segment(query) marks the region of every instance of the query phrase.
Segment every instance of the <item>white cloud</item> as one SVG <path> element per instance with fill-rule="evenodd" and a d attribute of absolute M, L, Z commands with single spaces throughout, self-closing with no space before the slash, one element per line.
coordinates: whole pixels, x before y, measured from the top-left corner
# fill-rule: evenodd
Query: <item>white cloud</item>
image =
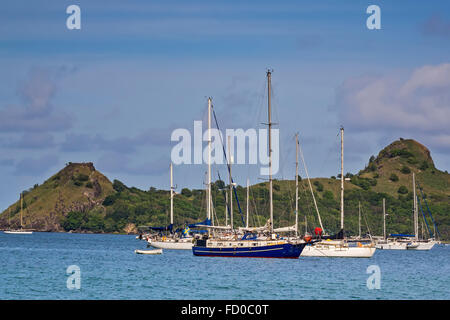
<path fill-rule="evenodd" d="M 450 151 L 450 145 L 447 140 L 450 135 L 450 62 L 437 65 L 428 65 L 415 69 L 406 78 L 399 73 L 395 73 L 379 76 L 363 76 L 346 80 L 337 91 L 336 108 L 342 123 L 360 132 L 378 132 L 383 135 L 388 132 L 410 137 L 446 150 Z"/>

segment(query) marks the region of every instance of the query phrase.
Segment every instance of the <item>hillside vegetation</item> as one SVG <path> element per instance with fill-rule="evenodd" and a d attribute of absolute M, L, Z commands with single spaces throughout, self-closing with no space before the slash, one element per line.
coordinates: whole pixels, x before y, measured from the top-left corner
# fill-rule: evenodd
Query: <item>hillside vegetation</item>
<path fill-rule="evenodd" d="M 146 191 L 127 186 L 118 180 L 111 182 L 94 168 L 92 163 L 69 164 L 41 185 L 36 185 L 24 193 L 24 219 L 26 226 L 44 231 L 110 232 L 131 233 L 137 232 L 137 227 L 146 225 L 159 226 L 169 225 L 169 191 L 152 188 Z M 366 168 L 355 174 L 347 173 L 345 184 L 345 229 L 348 234 L 358 234 L 358 207 L 360 203 L 362 216 L 362 233 L 382 234 L 382 199 L 386 198 L 387 233 L 413 233 L 412 172 L 416 177 L 416 184 L 421 187 L 443 239 L 450 239 L 450 175 L 437 169 L 427 148 L 416 141 L 400 139 L 387 146 L 376 156 L 371 156 Z M 340 224 L 340 177 L 311 179 L 325 231 L 329 233 L 337 232 Z M 174 197 L 174 217 L 176 227 L 183 227 L 188 224 L 206 219 L 205 191 L 185 188 Z M 293 225 L 295 221 L 294 203 L 295 193 L 295 180 L 274 180 L 274 207 L 275 227 Z M 268 182 L 250 186 L 250 226 L 264 225 L 268 218 Z M 300 178 L 299 199 L 299 230 L 305 231 L 305 217 L 309 231 L 319 225 L 308 183 Z M 212 184 L 212 194 L 215 211 L 215 220 L 224 225 L 225 198 L 222 189 L 227 186 L 220 180 Z M 0 227 L 6 228 L 8 224 L 8 211 L 11 211 L 11 226 L 17 226 L 19 222 L 20 201 L 16 201 L 0 215 Z M 245 218 L 246 190 L 241 185 L 236 187 L 242 213 Z M 235 200 L 234 205 L 234 226 L 244 225 Z M 419 211 L 420 232 L 428 236 L 425 221 Z M 426 214 L 426 206 L 421 197 L 421 205 Z M 427 213 L 427 223 L 433 225 Z"/>

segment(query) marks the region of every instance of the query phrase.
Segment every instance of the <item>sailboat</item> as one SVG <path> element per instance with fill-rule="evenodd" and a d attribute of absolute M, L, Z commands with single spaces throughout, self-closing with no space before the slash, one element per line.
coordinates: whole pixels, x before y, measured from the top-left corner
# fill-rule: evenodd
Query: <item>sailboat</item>
<path fill-rule="evenodd" d="M 269 143 L 268 147 L 269 153 L 269 182 L 270 218 L 268 228 L 268 233 L 266 239 L 245 240 L 244 238 L 233 240 L 217 237 L 213 237 L 209 234 L 201 238 L 196 239 L 192 249 L 195 256 L 230 257 L 272 258 L 290 258 L 295 259 L 299 257 L 307 242 L 298 242 L 294 243 L 288 240 L 278 238 L 274 232 L 273 223 L 273 198 L 272 163 L 271 128 L 273 124 L 271 121 L 271 71 L 267 70 L 268 92 L 268 111 Z M 208 209 L 210 209 L 211 194 L 209 192 Z M 210 121 L 210 112 L 207 113 Z M 211 140 L 209 138 L 209 147 Z M 211 151 L 209 148 L 209 156 Z"/>
<path fill-rule="evenodd" d="M 416 193 L 415 174 L 413 171 L 413 199 L 414 221 L 414 239 L 413 244 L 407 249 L 412 250 L 431 250 L 436 243 L 437 242 L 433 240 L 435 239 L 423 240 L 419 240 L 418 213 L 418 206 L 417 202 L 418 196 L 417 198 Z"/>
<path fill-rule="evenodd" d="M 386 219 L 385 204 L 385 200 L 383 197 L 383 236 L 381 240 L 376 241 L 376 245 L 374 246 L 378 249 L 385 250 L 406 250 L 415 246 L 417 246 L 410 241 L 410 240 L 405 238 L 405 237 L 392 236 L 391 238 L 387 238 L 386 231 Z"/>
<path fill-rule="evenodd" d="M 437 226 L 435 219 L 434 219 L 427 202 L 426 197 L 425 197 L 422 189 L 419 184 L 417 184 L 419 188 L 422 198 L 423 201 L 426 207 L 428 214 L 429 214 L 434 227 L 434 232 L 432 232 L 430 227 L 429 226 L 425 216 L 421 202 L 419 197 L 417 194 L 417 199 L 422 213 L 423 221 L 426 223 L 427 227 L 430 237 L 428 240 L 429 242 L 433 242 L 437 245 L 441 245 L 440 237 L 440 233 Z M 422 221 L 422 225 L 423 227 L 423 223 Z"/>
<path fill-rule="evenodd" d="M 9 234 L 31 234 L 34 232 L 27 230 L 23 229 L 23 195 L 21 192 L 20 197 L 21 202 L 20 221 L 20 225 L 21 225 L 20 229 L 16 230 L 8 230 L 4 231 L 4 233 Z"/>
<path fill-rule="evenodd" d="M 189 236 L 181 237 L 174 235 L 170 236 L 166 236 L 151 238 L 150 236 L 147 241 L 150 246 L 160 249 L 188 250 L 191 250 L 193 245 L 193 238 Z M 174 194 L 173 177 L 173 165 L 171 162 L 170 167 L 170 226 L 173 226 L 174 221 L 173 216 L 173 198 Z"/>
<path fill-rule="evenodd" d="M 339 233 L 343 238 L 334 240 L 329 239 L 307 245 L 300 256 L 307 257 L 338 257 L 361 258 L 368 258 L 372 257 L 376 249 L 372 244 L 364 245 L 360 243 L 356 246 L 350 246 L 344 235 L 344 168 L 344 154 L 343 150 L 344 144 L 344 129 L 342 126 L 340 130 L 341 134 L 341 207 L 341 229 Z"/>

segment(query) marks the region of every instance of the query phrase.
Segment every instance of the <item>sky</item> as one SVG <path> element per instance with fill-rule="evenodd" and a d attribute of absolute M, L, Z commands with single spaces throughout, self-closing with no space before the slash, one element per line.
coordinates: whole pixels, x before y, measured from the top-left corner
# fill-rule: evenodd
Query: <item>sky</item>
<path fill-rule="evenodd" d="M 0 9 L 0 206 L 4 209 L 19 198 L 20 192 L 43 182 L 70 162 L 90 162 L 111 180 L 117 179 L 128 185 L 147 190 L 152 186 L 168 190 L 170 153 L 175 143 L 170 140 L 173 129 L 184 128 L 192 131 L 194 119 L 206 121 L 208 97 L 212 97 L 220 128 L 263 128 L 266 121 L 266 69 L 272 69 L 273 101 L 273 120 L 280 131 L 280 169 L 275 178 L 292 179 L 295 173 L 295 133 L 299 132 L 301 148 L 311 177 L 329 177 L 340 173 L 338 128 L 345 127 L 345 172 L 355 173 L 364 168 L 369 158 L 399 137 L 415 139 L 429 148 L 439 170 L 450 170 L 450 3 L 446 1 L 202 1 L 79 1 L 73 0 L 31 1 L 18 0 L 2 3 Z M 183 187 L 204 189 L 206 165 L 179 165 L 174 167 L 174 181 L 179 192 Z M 258 165 L 234 165 L 233 170 L 235 182 L 245 186 L 248 177 L 251 184 L 262 182 Z M 381 12 L 381 30 L 369 30 L 366 25 L 368 5 L 379 5 Z M 66 7 L 77 4 L 81 10 L 81 30 L 68 30 Z M 213 178 L 227 179 L 225 166 L 213 166 Z"/>

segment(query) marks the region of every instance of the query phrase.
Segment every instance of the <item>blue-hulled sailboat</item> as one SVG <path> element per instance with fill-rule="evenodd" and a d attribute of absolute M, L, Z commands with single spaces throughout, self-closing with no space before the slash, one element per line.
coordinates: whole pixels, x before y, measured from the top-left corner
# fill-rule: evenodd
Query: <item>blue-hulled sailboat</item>
<path fill-rule="evenodd" d="M 290 242 L 289 240 L 281 239 L 274 233 L 273 224 L 272 169 L 271 126 L 272 126 L 271 117 L 271 71 L 267 71 L 268 87 L 268 116 L 269 138 L 269 187 L 270 209 L 270 218 L 267 230 L 266 229 L 267 239 L 246 240 L 245 236 L 240 239 L 231 240 L 218 237 L 211 237 L 207 235 L 195 240 L 192 250 L 194 255 L 199 256 L 222 257 L 237 257 L 260 258 L 289 258 L 294 259 L 298 258 L 307 243 L 303 241 Z M 210 125 L 211 107 L 211 99 L 209 99 L 208 108 L 208 121 Z M 208 209 L 210 211 L 211 197 L 211 193 L 209 190 Z M 211 138 L 209 138 L 209 156 L 211 153 Z M 210 174 L 210 160 L 207 167 Z"/>

